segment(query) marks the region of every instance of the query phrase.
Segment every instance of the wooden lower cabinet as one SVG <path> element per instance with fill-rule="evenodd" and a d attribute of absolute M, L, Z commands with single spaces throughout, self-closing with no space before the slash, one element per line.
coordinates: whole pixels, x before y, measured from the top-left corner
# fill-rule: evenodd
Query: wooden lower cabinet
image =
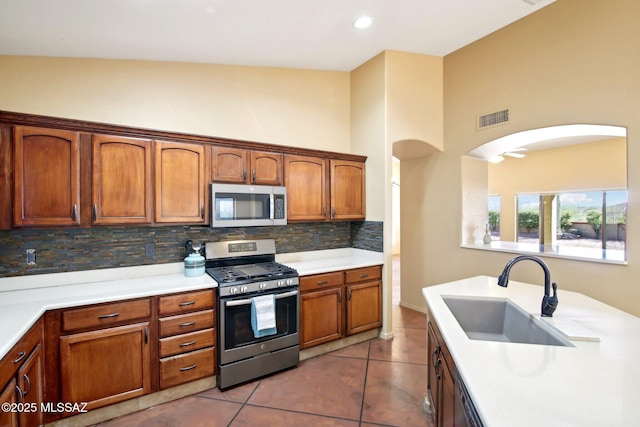
<path fill-rule="evenodd" d="M 160 362 L 160 387 L 163 389 L 187 382 L 213 375 L 215 371 L 214 362 L 215 355 L 213 346 L 201 350 L 193 351 L 187 353 L 161 359 Z"/>
<path fill-rule="evenodd" d="M 44 393 L 44 369 L 42 345 L 42 322 L 38 321 L 7 354 L 0 362 L 0 403 L 12 405 L 9 409 L 0 411 L 0 426 L 22 427 L 43 425 L 43 414 L 41 409 Z"/>
<path fill-rule="evenodd" d="M 4 405 L 8 404 L 17 406 L 18 400 L 17 384 L 15 378 L 11 378 L 11 379 L 0 393 L 0 404 Z M 14 411 L 0 410 L 0 426 L 7 427 L 19 427 L 18 411 Z"/>
<path fill-rule="evenodd" d="M 307 348 L 382 326 L 382 293 L 381 266 L 368 267 L 301 277 L 301 349 Z"/>
<path fill-rule="evenodd" d="M 159 326 L 159 387 L 163 389 L 210 376 L 215 374 L 216 359 L 215 346 L 216 339 L 215 290 L 208 290 L 183 293 L 160 297 L 158 304 Z"/>
<path fill-rule="evenodd" d="M 346 288 L 347 310 L 347 335 L 358 333 L 381 326 L 382 298 L 382 290 L 381 281 L 377 280 L 375 281 L 349 285 Z"/>
<path fill-rule="evenodd" d="M 88 410 L 108 405 L 151 392 L 149 322 L 142 322 L 134 324 L 69 335 L 60 337 L 61 396 L 63 402 L 86 402 Z"/>
<path fill-rule="evenodd" d="M 215 374 L 216 359 L 215 288 L 194 291 L 47 311 L 44 317 L 45 332 L 44 343 L 47 377 L 45 395 L 48 403 L 87 403 L 82 409 L 91 410 L 120 402 Z M 44 414 L 44 422 L 49 423 L 79 413 L 62 411 Z"/>
<path fill-rule="evenodd" d="M 480 421 L 467 422 L 467 417 L 459 398 L 456 393 L 455 365 L 449 351 L 444 342 L 437 326 L 431 319 L 431 313 L 428 311 L 427 338 L 428 362 L 427 379 L 427 394 L 431 407 L 431 413 L 436 427 L 467 427 L 468 425 L 481 426 Z"/>
<path fill-rule="evenodd" d="M 311 292 L 301 295 L 301 348 L 306 348 L 310 347 L 341 338 L 343 336 L 342 329 L 342 314 L 343 310 L 342 299 L 342 288 L 333 288 L 324 290 Z"/>

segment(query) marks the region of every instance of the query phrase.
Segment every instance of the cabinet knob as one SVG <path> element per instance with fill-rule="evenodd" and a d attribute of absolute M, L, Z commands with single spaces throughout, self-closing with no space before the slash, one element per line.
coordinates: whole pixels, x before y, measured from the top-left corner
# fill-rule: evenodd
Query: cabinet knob
<path fill-rule="evenodd" d="M 78 221 L 78 211 L 77 204 L 74 204 L 72 210 L 72 217 L 74 221 Z"/>

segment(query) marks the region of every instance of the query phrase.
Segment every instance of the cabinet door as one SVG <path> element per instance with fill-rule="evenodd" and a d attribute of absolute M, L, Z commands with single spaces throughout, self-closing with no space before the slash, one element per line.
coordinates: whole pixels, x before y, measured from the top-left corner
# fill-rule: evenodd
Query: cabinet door
<path fill-rule="evenodd" d="M 428 325 L 427 340 L 427 358 L 428 356 L 427 365 L 427 393 L 431 407 L 431 413 L 434 421 L 437 426 L 438 417 L 440 414 L 440 410 L 439 406 L 440 402 L 440 375 L 442 361 L 440 358 L 440 348 L 434 333 L 430 324 Z"/>
<path fill-rule="evenodd" d="M 365 164 L 360 162 L 337 160 L 331 160 L 331 171 L 330 175 L 331 181 L 331 219 L 338 220 L 364 220 L 366 215 L 365 210 L 366 205 L 365 194 Z"/>
<path fill-rule="evenodd" d="M 105 135 L 94 135 L 93 142 L 93 224 L 143 224 L 151 222 L 151 140 L 118 137 Z"/>
<path fill-rule="evenodd" d="M 151 389 L 150 366 L 150 346 L 148 340 L 148 322 L 135 324 L 60 337 L 61 381 L 62 402 L 87 402 L 87 409 L 94 409 L 148 393 Z"/>
<path fill-rule="evenodd" d="M 14 193 L 13 222 L 15 226 L 29 226 L 48 225 L 61 226 L 80 225 L 80 196 L 79 133 L 74 132 L 32 127 L 15 127 L 13 138 L 13 158 Z"/>
<path fill-rule="evenodd" d="M 286 155 L 284 164 L 285 184 L 287 188 L 287 221 L 323 221 L 327 219 L 327 163 L 326 159 L 304 156 Z"/>
<path fill-rule="evenodd" d="M 205 169 L 205 149 L 203 145 L 162 142 L 155 142 L 155 222 L 167 223 L 171 222 L 201 224 L 208 222 L 205 218 L 205 196 L 206 192 Z"/>
<path fill-rule="evenodd" d="M 349 285 L 346 287 L 347 299 L 347 335 L 354 334 L 382 326 L 382 287 L 380 281 L 373 281 L 357 284 Z"/>
<path fill-rule="evenodd" d="M 335 288 L 315 292 L 311 292 L 301 295 L 301 347 L 302 349 L 338 339 L 342 337 L 342 288 Z"/>
<path fill-rule="evenodd" d="M 15 378 L 12 378 L 0 393 L 0 404 L 4 406 L 5 404 L 14 405 L 18 403 L 18 392 Z M 18 427 L 18 413 L 12 411 L 0 410 L 0 426 L 5 427 Z"/>
<path fill-rule="evenodd" d="M 251 183 L 259 185 L 266 185 L 281 186 L 283 183 L 283 155 L 276 153 L 265 152 L 259 151 L 251 151 Z"/>
<path fill-rule="evenodd" d="M 212 152 L 212 181 L 218 182 L 239 183 L 243 183 L 247 182 L 248 176 L 249 150 L 224 147 L 213 147 Z"/>
<path fill-rule="evenodd" d="M 20 413 L 19 417 L 21 426 L 37 426 L 43 424 L 43 412 L 40 412 L 41 404 L 44 400 L 43 395 L 44 382 L 43 361 L 41 345 L 37 345 L 29 357 L 20 368 L 17 375 L 18 386 L 23 396 L 22 401 L 28 405 L 35 405 L 36 411 L 32 411 Z"/>
<path fill-rule="evenodd" d="M 441 393 L 440 421 L 438 425 L 441 427 L 455 427 L 455 413 L 456 399 L 453 379 L 451 372 L 448 368 L 447 363 L 443 361 L 441 372 L 441 382 L 442 386 Z"/>

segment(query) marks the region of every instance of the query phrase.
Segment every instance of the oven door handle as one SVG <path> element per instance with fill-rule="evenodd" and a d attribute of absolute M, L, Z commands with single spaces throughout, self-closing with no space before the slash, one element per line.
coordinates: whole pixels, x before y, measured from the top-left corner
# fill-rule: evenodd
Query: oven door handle
<path fill-rule="evenodd" d="M 236 300 L 225 302 L 225 305 L 229 307 L 252 304 L 251 303 L 252 299 L 244 299 L 240 300 Z M 275 295 L 275 299 L 279 299 L 297 295 L 299 291 L 297 290 L 293 290 L 295 291 L 291 291 Z"/>

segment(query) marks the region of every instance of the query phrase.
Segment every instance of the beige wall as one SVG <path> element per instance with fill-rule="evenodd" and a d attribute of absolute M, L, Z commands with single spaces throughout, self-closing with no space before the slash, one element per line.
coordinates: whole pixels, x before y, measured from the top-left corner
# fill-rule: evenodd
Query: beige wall
<path fill-rule="evenodd" d="M 443 149 L 443 106 L 442 102 L 443 88 L 443 58 L 439 57 L 394 51 L 385 51 L 387 98 L 386 102 L 387 114 L 387 143 L 392 144 L 399 141 L 422 141 L 440 151 Z"/>
<path fill-rule="evenodd" d="M 546 258 L 554 279 L 559 283 L 561 301 L 558 311 L 562 310 L 562 289 L 579 291 L 636 315 L 640 315 L 640 288 L 636 280 L 640 275 L 640 251 L 633 249 L 640 244 L 639 200 L 635 195 L 640 189 L 640 111 L 637 107 L 640 91 L 638 44 L 640 29 L 636 21 L 640 11 L 640 4 L 634 0 L 597 1 L 561 0 L 444 58 L 444 151 L 420 162 L 416 161 L 401 178 L 403 183 L 423 180 L 423 186 L 410 203 L 403 204 L 403 211 L 419 212 L 423 222 L 417 226 L 415 252 L 410 254 L 402 252 L 402 265 L 411 272 L 412 281 L 403 282 L 416 297 L 421 287 L 480 274 L 497 276 L 512 255 L 501 253 L 460 248 L 462 200 L 461 187 L 461 156 L 472 149 L 496 138 L 519 131 L 547 126 L 579 123 L 616 125 L 628 128 L 628 185 L 629 193 L 628 218 L 628 265 L 624 266 Z M 476 132 L 476 115 L 505 108 L 511 109 L 511 123 Z M 537 266 L 524 263 L 512 271 L 513 279 L 542 284 L 542 273 Z"/>
<path fill-rule="evenodd" d="M 499 195 L 501 199 L 500 214 L 501 240 L 515 241 L 516 195 L 530 193 L 551 193 L 581 190 L 587 191 L 596 190 L 625 189 L 627 184 L 626 138 L 618 138 L 602 141 L 544 150 L 527 152 L 525 158 L 517 159 L 506 157 L 502 163 L 488 164 L 488 194 Z"/>
<path fill-rule="evenodd" d="M 0 109 L 4 110 L 166 130 L 341 152 L 350 152 L 350 74 L 345 72 L 298 70 L 275 68 L 159 62 L 0 56 Z"/>
<path fill-rule="evenodd" d="M 352 149 L 369 156 L 367 162 L 367 219 L 383 221 L 385 264 L 384 313 L 383 336 L 390 336 L 392 332 L 391 326 L 392 276 L 391 262 L 393 234 L 393 155 L 397 151 L 403 161 L 441 150 L 443 144 L 442 109 L 442 58 L 386 50 L 351 72 L 351 112 L 352 126 L 351 141 Z M 416 308 L 420 308 L 420 301 L 402 297 L 401 304 Z M 413 225 L 401 227 L 401 233 L 413 233 Z M 401 213 L 401 224 L 412 224 L 405 221 Z M 401 205 L 403 194 L 402 189 L 400 193 Z M 401 240 L 401 252 L 405 249 Z"/>
<path fill-rule="evenodd" d="M 634 222 L 640 207 L 635 192 L 640 190 L 640 90 L 638 44 L 640 29 L 636 22 L 640 6 L 635 0 L 562 0 L 443 58 L 442 153 L 437 149 L 427 156 L 406 158 L 401 161 L 402 230 L 412 231 L 402 237 L 402 302 L 410 306 L 425 308 L 421 287 L 480 274 L 497 275 L 511 255 L 460 248 L 462 216 L 462 156 L 473 148 L 504 135 L 533 128 L 574 123 L 612 124 L 628 128 L 628 186 L 629 190 L 628 267 L 554 259 L 546 259 L 561 289 L 576 290 L 638 315 L 640 291 L 635 279 L 640 275 L 640 251 L 633 250 L 640 242 L 640 225 Z M 400 70 L 417 66 L 419 59 L 403 65 L 404 54 L 383 66 L 384 54 L 351 73 L 274 69 L 215 65 L 16 57 L 0 57 L 0 109 L 227 137 L 369 155 L 367 166 L 367 219 L 390 221 L 391 152 L 387 138 L 401 138 L 412 134 L 394 120 L 393 132 L 389 132 L 384 104 L 387 100 L 385 73 L 387 64 L 394 80 L 396 64 Z M 507 125 L 476 132 L 476 115 L 509 107 L 512 121 Z M 512 271 L 514 279 L 541 283 L 541 272 L 533 266 L 522 265 Z M 438 130 L 417 128 L 416 137 L 437 147 Z M 427 112 L 431 106 L 413 106 L 398 117 L 413 117 L 414 108 Z M 435 76 L 419 72 L 417 76 L 438 85 Z M 390 257 L 390 240 L 385 226 L 385 254 Z M 400 88 L 400 99 L 411 83 Z M 425 103 L 440 103 L 436 95 Z M 437 87 L 417 85 L 428 92 Z"/>

